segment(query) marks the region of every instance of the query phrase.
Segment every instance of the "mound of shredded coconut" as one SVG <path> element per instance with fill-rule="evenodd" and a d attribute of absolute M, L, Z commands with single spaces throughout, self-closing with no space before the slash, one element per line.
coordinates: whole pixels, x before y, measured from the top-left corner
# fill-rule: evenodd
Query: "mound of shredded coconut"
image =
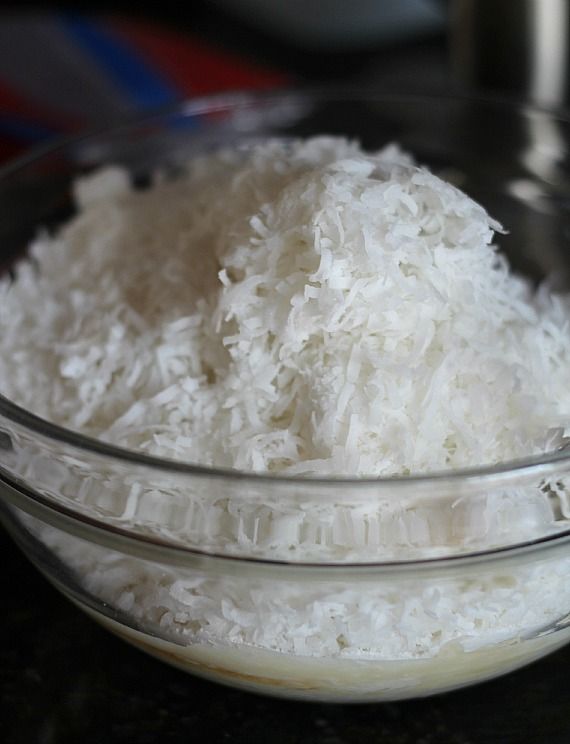
<path fill-rule="evenodd" d="M 53 422 L 117 444 L 167 458 L 210 465 L 293 474 L 391 475 L 493 463 L 544 451 L 557 445 L 570 414 L 570 364 L 569 299 L 533 290 L 528 282 L 513 275 L 491 241 L 500 227 L 480 205 L 391 146 L 371 155 L 345 139 L 321 137 L 300 142 L 269 141 L 251 148 L 226 150 L 195 159 L 176 180 L 158 179 L 149 190 L 135 191 L 124 171 L 110 167 L 80 181 L 75 188 L 80 212 L 55 235 L 41 234 L 11 280 L 0 283 L 0 381 L 2 394 Z"/>
<path fill-rule="evenodd" d="M 392 146 L 372 155 L 343 139 L 321 137 L 302 141 L 277 141 L 216 152 L 192 161 L 176 179 L 157 177 L 150 189 L 134 190 L 125 171 L 110 167 L 76 183 L 78 214 L 54 235 L 42 234 L 10 278 L 0 282 L 0 391 L 17 403 L 56 423 L 129 448 L 185 462 L 291 474 L 391 475 L 493 463 L 545 451 L 562 444 L 570 411 L 570 301 L 513 275 L 491 241 L 500 227 L 482 207 Z M 245 670 L 261 690 L 275 683 L 318 699 L 332 686 L 340 699 L 375 699 L 431 693 L 507 670 L 555 645 L 568 622 L 568 558 L 561 552 L 519 554 L 520 563 L 497 556 L 452 570 L 364 571 L 361 575 L 279 572 L 252 563 L 226 572 L 206 559 L 174 566 L 126 555 L 14 512 L 19 527 L 41 542 L 72 580 L 122 633 L 139 632 L 142 648 L 172 640 L 165 657 L 186 669 L 213 672 L 233 684 Z M 0 454 L 1 464 L 36 489 L 112 526 L 152 535 L 205 552 L 289 562 L 356 563 L 432 557 L 513 544 L 567 529 L 570 507 L 564 481 L 483 486 L 475 493 L 436 486 L 427 496 L 386 483 L 333 484 L 261 480 L 185 478 L 59 447 L 18 430 Z"/>

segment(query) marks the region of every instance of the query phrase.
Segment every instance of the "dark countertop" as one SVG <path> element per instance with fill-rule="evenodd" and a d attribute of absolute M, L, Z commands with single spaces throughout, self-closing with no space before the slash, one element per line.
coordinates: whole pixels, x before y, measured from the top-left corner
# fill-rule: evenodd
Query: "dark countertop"
<path fill-rule="evenodd" d="M 389 744 L 568 744 L 570 740 L 570 701 L 566 678 L 570 664 L 570 646 L 526 668 L 499 679 L 467 689 L 427 699 L 385 704 L 352 705 L 300 703 L 267 698 L 215 685 L 170 668 L 111 636 L 55 591 L 14 547 L 4 532 L 0 530 L 0 556 L 4 572 L 4 590 L 0 599 L 0 728 L 3 744 L 155 744 L 184 744 L 201 741 L 216 744 Z"/>

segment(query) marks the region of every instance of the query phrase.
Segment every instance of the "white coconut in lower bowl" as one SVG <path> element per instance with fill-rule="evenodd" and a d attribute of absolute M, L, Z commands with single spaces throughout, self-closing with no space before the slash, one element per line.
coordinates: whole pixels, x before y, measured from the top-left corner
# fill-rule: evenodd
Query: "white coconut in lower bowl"
<path fill-rule="evenodd" d="M 310 701 L 335 702 L 385 702 L 433 695 L 488 680 L 515 670 L 559 648 L 570 640 L 570 630 L 566 630 L 555 637 L 505 642 L 468 652 L 456 647 L 441 652 L 433 658 L 400 660 L 357 659 L 338 657 L 302 657 L 259 649 L 255 647 L 195 644 L 181 646 L 116 622 L 103 615 L 86 610 L 91 616 L 109 630 L 138 648 L 175 667 L 210 680 L 253 692 Z"/>
<path fill-rule="evenodd" d="M 530 549 L 508 559 L 501 555 L 413 564 L 408 566 L 316 567 L 240 563 L 234 559 L 205 558 L 194 570 L 143 559 L 96 545 L 26 518 L 27 526 L 60 563 L 68 577 L 55 580 L 58 586 L 101 624 L 138 647 L 186 671 L 254 691 L 302 699 L 350 702 L 397 699 L 430 695 L 501 675 L 540 657 L 569 641 L 570 592 L 566 584 L 570 561 L 563 546 L 540 556 Z"/>

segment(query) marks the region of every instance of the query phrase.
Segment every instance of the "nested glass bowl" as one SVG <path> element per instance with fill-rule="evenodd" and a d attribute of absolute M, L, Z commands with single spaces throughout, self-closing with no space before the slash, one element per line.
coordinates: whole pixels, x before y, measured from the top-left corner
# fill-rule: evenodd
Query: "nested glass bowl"
<path fill-rule="evenodd" d="M 280 696 L 329 701 L 381 701 L 433 694 L 496 676 L 526 664 L 570 640 L 570 537 L 565 508 L 570 455 L 561 450 L 522 461 L 458 472 L 387 479 L 309 479 L 245 474 L 156 459 L 94 441 L 46 422 L 0 397 L 0 511 L 3 523 L 33 563 L 70 599 L 110 630 L 150 653 L 185 670 L 234 686 Z M 144 185 L 157 168 L 175 173 L 187 159 L 212 147 L 267 138 L 335 134 L 357 137 L 368 150 L 395 141 L 477 199 L 511 231 L 500 242 L 515 269 L 538 279 L 547 275 L 562 289 L 568 282 L 569 209 L 567 156 L 570 121 L 532 107 L 454 98 L 417 98 L 363 94 L 289 92 L 270 95 L 234 94 L 200 99 L 122 127 L 75 139 L 6 167 L 0 175 L 0 232 L 3 268 L 8 269 L 40 227 L 54 228 L 72 214 L 71 185 L 75 177 L 106 163 L 127 166 L 135 184 Z M 477 535 L 470 528 L 474 513 L 482 517 Z"/>

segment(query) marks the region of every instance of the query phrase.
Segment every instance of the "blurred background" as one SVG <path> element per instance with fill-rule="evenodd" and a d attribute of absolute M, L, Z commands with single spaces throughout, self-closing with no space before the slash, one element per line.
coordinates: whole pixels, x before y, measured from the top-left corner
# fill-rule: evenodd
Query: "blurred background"
<path fill-rule="evenodd" d="M 104 1 L 42 4 L 24 2 L 4 4 L 0 14 L 0 156 L 3 160 L 41 141 L 85 127 L 103 125 L 147 109 L 167 106 L 185 97 L 234 88 L 271 88 L 292 85 L 328 85 L 371 86 L 383 91 L 416 92 L 484 92 L 530 99 L 547 105 L 564 106 L 567 99 L 569 7 L 567 0 L 312 0 L 200 0 L 182 3 L 169 1 L 151 4 Z"/>
<path fill-rule="evenodd" d="M 6 6 L 0 13 L 0 144 L 3 158 L 49 137 L 87 126 L 103 125 L 144 110 L 169 105 L 185 97 L 234 88 L 271 88 L 290 85 L 333 84 L 378 85 L 389 88 L 442 88 L 447 70 L 446 33 L 449 6 L 439 0 L 312 0 L 196 0 L 184 3 L 160 2 L 142 9 L 139 3 L 99 1 L 47 5 L 21 2 Z"/>
<path fill-rule="evenodd" d="M 415 92 L 481 92 L 527 99 L 550 106 L 564 106 L 568 100 L 569 0 L 322 0 L 195 0 L 181 4 L 168 0 L 150 5 L 103 1 L 43 4 L 23 2 L 6 4 L 0 12 L 0 155 L 3 159 L 48 138 L 84 127 L 103 125 L 145 110 L 169 105 L 185 97 L 234 88 L 271 88 L 292 85 L 325 85 L 372 86 L 384 91 Z"/>

